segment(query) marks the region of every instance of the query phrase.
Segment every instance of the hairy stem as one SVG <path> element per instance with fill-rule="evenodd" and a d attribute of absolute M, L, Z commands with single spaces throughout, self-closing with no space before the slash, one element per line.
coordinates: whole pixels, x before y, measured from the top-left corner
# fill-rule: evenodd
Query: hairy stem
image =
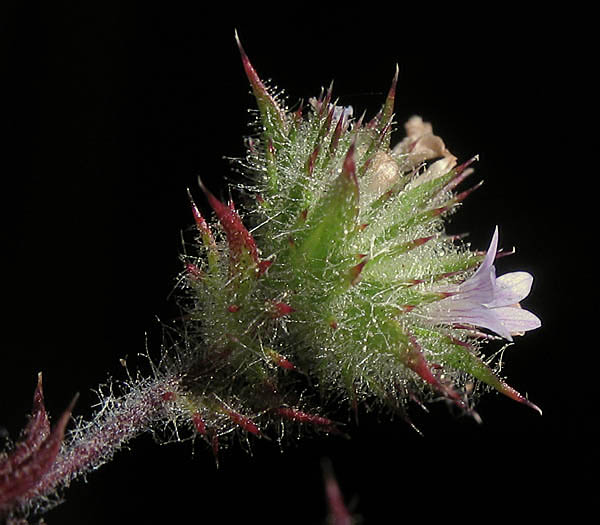
<path fill-rule="evenodd" d="M 34 503 L 48 506 L 49 498 L 59 488 L 68 486 L 71 481 L 102 465 L 111 459 L 116 451 L 132 439 L 149 430 L 159 422 L 168 418 L 168 410 L 166 404 L 170 396 L 177 388 L 177 382 L 174 378 L 160 377 L 155 379 L 143 380 L 132 383 L 127 391 L 119 397 L 114 397 L 110 394 L 101 396 L 100 408 L 90 421 L 81 421 L 68 435 L 57 459 L 50 470 L 30 492 L 25 494 L 19 499 L 24 507 Z"/>

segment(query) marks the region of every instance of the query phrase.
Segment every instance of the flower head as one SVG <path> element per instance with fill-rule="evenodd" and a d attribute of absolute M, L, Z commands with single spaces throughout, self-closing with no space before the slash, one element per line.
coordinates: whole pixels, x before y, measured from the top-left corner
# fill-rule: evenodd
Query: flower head
<path fill-rule="evenodd" d="M 444 219 L 479 185 L 454 193 L 470 172 L 476 156 L 460 165 L 430 124 L 416 115 L 405 124 L 406 138 L 390 150 L 398 67 L 381 110 L 368 122 L 353 119 L 353 107 L 337 105 L 330 89 L 291 112 L 259 77 L 238 40 L 242 63 L 257 102 L 255 134 L 246 140 L 247 154 L 239 165 L 245 180 L 237 188 L 253 196 L 239 214 L 233 201 L 222 202 L 198 181 L 217 220 L 208 222 L 191 199 L 197 239 L 183 258 L 181 322 L 167 328 L 176 336 L 173 345 L 162 349 L 151 378 L 129 376 L 124 395 L 114 398 L 111 382 L 101 395 L 100 410 L 63 440 L 72 405 L 51 430 L 42 399 L 41 376 L 34 397 L 34 410 L 23 439 L 9 454 L 0 453 L 0 519 L 43 502 L 59 487 L 103 464 L 117 449 L 142 432 L 174 426 L 176 438 L 183 427 L 206 442 L 215 455 L 236 431 L 257 440 L 277 433 L 279 440 L 301 426 L 323 433 L 340 434 L 335 414 L 341 403 L 358 415 L 361 404 L 382 406 L 408 419 L 409 406 L 442 398 L 479 421 L 472 405 L 480 392 L 492 389 L 541 413 L 540 409 L 498 376 L 500 366 L 484 354 L 481 327 L 506 339 L 541 326 L 541 320 L 518 304 L 529 294 L 533 279 L 528 272 L 513 272 L 496 278 L 497 227 L 485 257 L 455 243 L 459 239 L 444 234 Z M 352 520 L 332 479 L 326 481 L 332 520 L 339 525 Z"/>
<path fill-rule="evenodd" d="M 497 252 L 498 240 L 498 230 L 497 226 L 483 262 L 471 277 L 453 289 L 443 290 L 453 294 L 445 299 L 429 306 L 428 313 L 436 322 L 454 324 L 465 324 L 488 329 L 512 342 L 512 335 L 518 335 L 541 326 L 541 321 L 532 313 L 521 308 L 519 303 L 529 295 L 534 278 L 527 272 L 513 272 L 497 277 L 494 264 Z"/>

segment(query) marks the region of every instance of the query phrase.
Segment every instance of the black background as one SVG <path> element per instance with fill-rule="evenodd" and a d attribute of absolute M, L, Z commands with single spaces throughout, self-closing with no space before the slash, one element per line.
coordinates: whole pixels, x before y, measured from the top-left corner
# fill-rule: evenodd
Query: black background
<path fill-rule="evenodd" d="M 503 248 L 517 247 L 517 255 L 499 260 L 498 273 L 522 269 L 535 274 L 534 290 L 523 305 L 540 316 L 544 327 L 525 336 L 505 352 L 505 372 L 512 384 L 544 409 L 544 417 L 501 396 L 488 396 L 479 404 L 482 426 L 434 405 L 430 415 L 414 415 L 425 437 L 418 436 L 401 422 L 364 414 L 351 439 L 319 438 L 293 444 L 282 454 L 274 442 L 252 440 L 252 455 L 239 448 L 225 451 L 218 470 L 209 449 L 201 444 L 156 446 L 149 436 L 138 439 L 114 461 L 67 491 L 67 503 L 48 514 L 47 523 L 202 523 L 214 515 L 224 523 L 321 523 L 326 515 L 320 458 L 330 457 L 347 500 L 366 523 L 402 523 L 414 512 L 426 521 L 493 517 L 536 517 L 542 509 L 582 512 L 589 496 L 573 468 L 598 466 L 597 431 L 592 428 L 595 345 L 590 341 L 580 294 L 586 286 L 582 273 L 592 257 L 575 222 L 586 221 L 584 161 L 591 153 L 567 144 L 585 133 L 574 121 L 586 81 L 578 62 L 585 46 L 571 20 L 559 13 L 537 13 L 525 19 L 518 11 L 451 17 L 432 8 L 414 14 L 402 8 L 370 14 L 371 5 L 327 14 L 318 6 L 306 6 L 278 18 L 267 16 L 268 6 L 258 6 L 253 18 L 197 7 L 140 6 L 138 10 L 104 4 L 75 5 L 40 9 L 2 4 L 2 122 L 3 302 L 8 308 L 3 318 L 0 370 L 0 423 L 14 437 L 26 420 L 38 370 L 44 373 L 47 407 L 55 419 L 76 392 L 82 393 L 76 411 L 83 414 L 96 398 L 89 390 L 110 376 L 123 377 L 118 359 L 127 356 L 133 365 L 145 345 L 145 332 L 159 333 L 156 316 L 167 320 L 178 313 L 169 296 L 180 268 L 181 233 L 192 224 L 185 188 L 194 188 L 198 174 L 218 193 L 225 188 L 231 165 L 223 158 L 240 156 L 252 100 L 233 37 L 235 27 L 259 74 L 285 90 L 291 103 L 316 94 L 332 80 L 341 103 L 373 116 L 385 97 L 397 62 L 400 72 L 395 116 L 399 124 L 415 113 L 425 117 L 461 161 L 479 153 L 474 180 L 486 180 L 448 225 L 451 233 L 469 231 L 474 248 L 485 249 L 497 223 Z"/>

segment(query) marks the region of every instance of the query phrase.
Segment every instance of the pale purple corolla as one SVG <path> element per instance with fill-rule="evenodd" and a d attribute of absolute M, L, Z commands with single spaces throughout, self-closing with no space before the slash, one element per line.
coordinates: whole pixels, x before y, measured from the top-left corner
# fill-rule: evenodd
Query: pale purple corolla
<path fill-rule="evenodd" d="M 518 335 L 541 326 L 541 320 L 532 313 L 520 307 L 519 302 L 528 296 L 533 282 L 532 275 L 523 271 L 508 273 L 497 278 L 494 263 L 497 254 L 498 240 L 498 228 L 496 227 L 492 240 L 482 263 L 471 277 L 456 287 L 444 289 L 450 296 L 429 306 L 427 310 L 428 317 L 437 323 L 448 324 L 462 324 L 487 329 L 512 342 L 512 335 Z"/>

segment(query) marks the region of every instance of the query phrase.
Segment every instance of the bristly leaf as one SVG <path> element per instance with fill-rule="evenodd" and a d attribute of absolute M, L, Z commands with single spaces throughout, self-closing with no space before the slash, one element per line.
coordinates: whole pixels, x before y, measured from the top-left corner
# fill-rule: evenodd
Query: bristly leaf
<path fill-rule="evenodd" d="M 304 232 L 300 233 L 296 240 L 297 254 L 303 258 L 306 264 L 312 265 L 315 261 L 319 266 L 331 255 L 337 251 L 336 246 L 344 242 L 347 237 L 356 231 L 356 219 L 358 215 L 359 192 L 354 155 L 356 146 L 352 143 L 346 155 L 341 172 L 325 191 L 320 201 L 315 207 L 314 211 L 307 216 L 307 226 Z"/>
<path fill-rule="evenodd" d="M 469 374 L 480 381 L 492 387 L 499 392 L 514 400 L 526 405 L 540 413 L 542 413 L 541 409 L 527 399 L 495 374 L 491 368 L 487 365 L 474 353 L 474 349 L 468 344 L 453 338 L 448 338 L 452 346 L 438 357 L 440 361 L 457 370 L 460 370 Z"/>
<path fill-rule="evenodd" d="M 255 269 L 258 275 L 262 274 L 266 268 L 264 261 L 261 261 L 256 244 L 254 239 L 243 224 L 238 214 L 232 206 L 227 206 L 217 199 L 202 183 L 199 178 L 199 183 L 216 215 L 226 235 L 229 247 L 231 260 L 230 268 L 233 273 L 244 273 L 250 269 Z"/>
<path fill-rule="evenodd" d="M 243 66 L 250 83 L 260 111 L 266 137 L 272 139 L 277 148 L 286 137 L 287 133 L 287 124 L 285 112 L 280 107 L 263 83 L 250 62 L 243 48 L 236 31 L 235 36 L 242 59 Z"/>
<path fill-rule="evenodd" d="M 383 136 L 382 147 L 389 148 L 394 110 L 395 99 L 399 70 L 398 65 L 396 66 L 395 74 L 384 105 L 381 111 L 377 126 L 378 131 Z"/>

